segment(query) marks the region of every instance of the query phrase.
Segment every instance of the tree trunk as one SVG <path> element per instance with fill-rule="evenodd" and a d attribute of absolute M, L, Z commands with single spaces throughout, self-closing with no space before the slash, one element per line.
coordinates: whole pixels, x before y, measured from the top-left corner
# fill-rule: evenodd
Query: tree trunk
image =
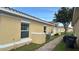
<path fill-rule="evenodd" d="M 67 32 L 67 28 L 63 28 L 65 29 L 65 35 Z"/>
<path fill-rule="evenodd" d="M 67 32 L 68 26 L 64 25 L 65 33 L 66 36 Z"/>

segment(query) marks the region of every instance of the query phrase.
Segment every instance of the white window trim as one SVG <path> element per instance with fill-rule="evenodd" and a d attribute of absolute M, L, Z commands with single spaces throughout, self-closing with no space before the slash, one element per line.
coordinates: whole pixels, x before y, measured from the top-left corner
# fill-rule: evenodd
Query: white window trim
<path fill-rule="evenodd" d="M 25 20 L 21 20 L 21 23 L 27 23 L 25 24 L 31 23 L 29 21 Z"/>
<path fill-rule="evenodd" d="M 21 32 L 26 31 L 30 31 L 28 30 L 21 30 Z"/>
<path fill-rule="evenodd" d="M 47 28 L 47 25 L 43 25 L 46 26 Z"/>
<path fill-rule="evenodd" d="M 29 29 L 25 29 L 27 30 L 21 30 L 21 32 L 27 32 L 28 31 L 29 33 Z M 30 24 L 28 23 L 27 22 L 27 21 L 22 20 L 21 24 L 22 23 Z M 30 37 L 28 36 L 29 37 L 24 37 L 26 38 Z"/>
<path fill-rule="evenodd" d="M 28 23 L 25 21 L 20 23 L 24 23 L 29 24 L 29 21 Z M 27 30 L 20 30 L 23 31 L 29 31 L 29 29 L 25 29 Z"/>

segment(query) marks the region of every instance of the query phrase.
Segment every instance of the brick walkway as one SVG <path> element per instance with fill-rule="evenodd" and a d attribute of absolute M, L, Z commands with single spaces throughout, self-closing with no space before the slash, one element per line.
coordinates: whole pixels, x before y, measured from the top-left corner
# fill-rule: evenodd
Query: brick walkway
<path fill-rule="evenodd" d="M 61 42 L 63 36 L 61 36 L 49 42 L 43 46 L 35 50 L 36 51 L 52 51 L 56 46 L 58 44 Z"/>

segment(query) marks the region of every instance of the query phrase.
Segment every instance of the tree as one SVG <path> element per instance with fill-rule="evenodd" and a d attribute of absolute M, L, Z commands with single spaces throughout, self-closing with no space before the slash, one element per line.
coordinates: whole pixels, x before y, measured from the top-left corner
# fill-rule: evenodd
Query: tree
<path fill-rule="evenodd" d="M 67 30 L 67 29 L 72 19 L 73 13 L 73 8 L 61 7 L 63 8 L 59 8 L 61 9 L 57 12 L 59 13 L 55 13 L 55 19 L 53 19 L 54 22 L 58 22 L 63 24 L 65 31 L 66 34 Z"/>

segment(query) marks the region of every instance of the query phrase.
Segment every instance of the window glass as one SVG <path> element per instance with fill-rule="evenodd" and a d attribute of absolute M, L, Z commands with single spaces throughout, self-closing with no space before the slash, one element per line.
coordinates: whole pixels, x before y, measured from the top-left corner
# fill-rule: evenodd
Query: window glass
<path fill-rule="evenodd" d="M 21 38 L 24 38 L 29 37 L 29 24 L 27 23 L 21 23 Z"/>
<path fill-rule="evenodd" d="M 29 24 L 25 23 L 21 23 L 21 30 L 28 30 L 29 28 Z"/>
<path fill-rule="evenodd" d="M 44 26 L 44 31 L 46 34 L 46 26 Z"/>
<path fill-rule="evenodd" d="M 24 38 L 29 37 L 29 31 L 21 31 L 21 38 Z"/>

